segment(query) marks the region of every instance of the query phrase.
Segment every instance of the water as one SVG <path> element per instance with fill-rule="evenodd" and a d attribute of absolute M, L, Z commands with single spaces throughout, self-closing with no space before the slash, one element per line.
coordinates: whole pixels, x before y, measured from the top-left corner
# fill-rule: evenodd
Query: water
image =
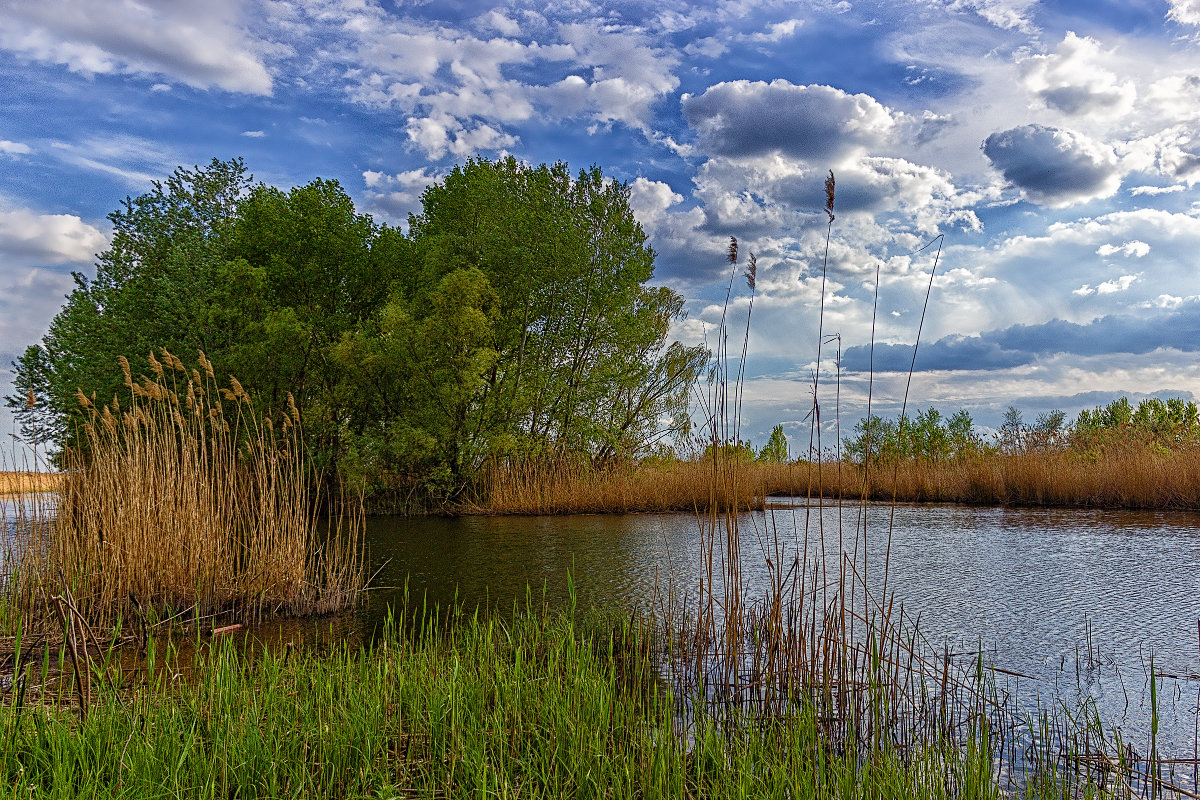
<path fill-rule="evenodd" d="M 1027 678 L 1008 680 L 1023 706 L 1075 707 L 1081 702 L 1093 702 L 1108 727 L 1143 752 L 1149 748 L 1151 656 L 1155 673 L 1178 676 L 1159 678 L 1160 753 L 1191 758 L 1196 751 L 1196 711 L 1200 695 L 1200 655 L 1200 513 L 971 508 L 950 506 L 900 505 L 895 508 L 887 588 L 939 652 L 945 645 L 966 661 L 982 651 L 987 662 Z M 644 610 L 669 587 L 694 594 L 701 572 L 700 530 L 694 514 L 420 519 L 381 518 L 368 521 L 369 561 L 381 567 L 375 585 L 408 588 L 410 598 L 424 598 L 429 605 L 508 608 L 532 594 L 552 605 L 566 602 L 570 573 L 580 605 Z M 802 554 L 807 529 L 809 571 L 818 564 L 819 527 L 816 512 L 785 504 L 765 514 L 744 514 L 741 520 L 742 567 L 749 595 L 762 590 L 775 543 Z M 891 508 L 875 504 L 868 509 L 866 558 L 872 585 L 880 591 Z M 824 509 L 827 568 L 837 564 L 839 513 L 845 548 L 853 553 L 858 508 Z M 402 596 L 399 588 L 376 590 L 359 620 L 369 628 Z"/>
<path fill-rule="evenodd" d="M 1197 750 L 1197 710 L 1200 694 L 1200 666 L 1200 513 L 972 508 L 951 506 L 899 505 L 872 505 L 867 509 L 865 555 L 872 586 L 879 592 L 890 526 L 891 548 L 887 588 L 937 651 L 947 646 L 965 664 L 982 651 L 987 662 L 1025 678 L 1007 680 L 1022 707 L 1074 707 L 1093 702 L 1110 734 L 1118 732 L 1144 754 L 1149 750 L 1151 657 L 1159 680 L 1159 751 L 1164 757 L 1193 758 Z M 373 518 L 367 521 L 368 559 L 375 576 L 368 603 L 354 615 L 316 621 L 290 620 L 259 632 L 266 638 L 298 641 L 319 628 L 318 639 L 370 636 L 391 606 L 402 603 L 406 585 L 410 603 L 507 610 L 531 597 L 557 607 L 566 603 L 571 583 L 580 606 L 644 611 L 669 590 L 695 596 L 702 569 L 700 524 L 692 514 L 545 517 Z M 742 566 L 748 594 L 761 593 L 776 545 L 786 550 L 783 561 L 804 553 L 809 571 L 820 568 L 818 515 L 798 502 L 782 501 L 774 510 L 740 517 Z M 832 571 L 839 562 L 839 528 L 845 549 L 853 554 L 860 511 L 855 505 L 823 510 L 826 565 Z M 10 523 L 16 509 L 10 498 L 6 509 Z"/>

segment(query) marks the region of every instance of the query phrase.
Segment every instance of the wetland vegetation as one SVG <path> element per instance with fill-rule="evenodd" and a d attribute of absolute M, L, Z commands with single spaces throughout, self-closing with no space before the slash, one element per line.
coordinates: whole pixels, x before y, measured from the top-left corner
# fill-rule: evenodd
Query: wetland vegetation
<path fill-rule="evenodd" d="M 287 192 L 251 182 L 239 160 L 178 172 L 110 216 L 116 233 L 92 280 L 82 277 L 42 342 L 27 349 L 17 365 L 13 407 L 27 439 L 64 471 L 53 503 L 22 505 L 4 523 L 13 547 L 4 606 L 7 682 L 0 683 L 0 767 L 14 796 L 401 797 L 1072 797 L 1187 795 L 1152 734 L 1145 750 L 1131 747 L 1086 708 L 1079 714 L 1016 707 L 981 654 L 967 662 L 926 641 L 889 586 L 891 527 L 882 564 L 867 565 L 868 529 L 825 528 L 823 497 L 863 498 L 898 488 L 903 470 L 1075 454 L 1071 447 L 929 454 L 909 447 L 909 422 L 896 422 L 893 453 L 882 421 L 864 422 L 861 451 L 827 461 L 818 442 L 806 461 L 791 463 L 780 431 L 757 461 L 739 431 L 748 332 L 737 355 L 722 319 L 715 351 L 666 342 L 683 302 L 674 291 L 649 286 L 654 256 L 628 206 L 628 188 L 592 170 L 527 165 L 473 159 L 427 190 L 405 233 L 359 215 L 337 183 L 319 180 Z M 570 601 L 558 611 L 529 599 L 508 617 L 466 607 L 428 608 L 413 598 L 366 640 L 317 651 L 235 646 L 229 627 L 268 614 L 324 614 L 360 601 L 366 576 L 359 534 L 362 506 L 349 491 L 391 510 L 545 511 L 691 509 L 696 525 L 700 568 L 688 585 L 665 584 L 642 612 L 601 616 Z M 744 512 L 778 491 L 818 498 L 817 510 L 786 536 L 768 514 L 754 534 L 765 574 L 753 583 L 743 554 Z M 681 460 L 655 445 L 691 434 L 697 453 Z M 689 404 L 706 368 L 698 432 L 689 431 Z M 131 673 L 113 658 L 123 641 L 144 655 Z M 1187 451 L 1157 442 L 1142 449 L 1160 455 Z M 833 229 L 834 181 L 828 176 L 826 211 Z M 743 272 L 754 306 L 755 258 Z M 730 292 L 741 269 L 732 241 Z M 1109 458 L 1101 434 L 1090 453 Z"/>

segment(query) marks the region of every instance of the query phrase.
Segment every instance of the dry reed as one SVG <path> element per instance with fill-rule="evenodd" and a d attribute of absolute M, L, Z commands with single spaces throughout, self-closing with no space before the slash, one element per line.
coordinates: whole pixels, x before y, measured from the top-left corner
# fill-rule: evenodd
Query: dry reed
<path fill-rule="evenodd" d="M 714 503 L 719 507 L 733 502 L 731 485 L 722 487 L 714 494 L 712 483 L 712 464 L 702 461 L 684 461 L 631 463 L 597 469 L 586 463 L 564 460 L 525 465 L 492 465 L 483 472 L 479 495 L 462 509 L 468 513 L 537 515 L 654 512 L 704 512 Z M 763 508 L 763 496 L 741 490 L 736 499 L 737 507 L 744 509 Z"/>
<path fill-rule="evenodd" d="M 124 409 L 116 398 L 104 408 L 80 393 L 83 414 L 79 447 L 64 453 L 65 467 L 54 508 L 46 504 L 15 523 L 23 547 L 13 591 L 19 605 L 33 618 L 46 614 L 46 598 L 68 588 L 91 625 L 106 628 L 124 616 L 175 614 L 192 618 L 223 613 L 244 617 L 273 613 L 323 613 L 353 604 L 362 588 L 361 511 L 335 516 L 323 531 L 295 414 L 286 412 L 277 423 L 252 411 L 247 393 L 234 378 L 228 389 L 217 386 L 202 352 L 199 359 L 206 377 L 163 349 L 161 363 L 150 354 L 154 378 L 133 379 L 123 361 L 129 397 Z"/>
<path fill-rule="evenodd" d="M 50 473 L 31 471 L 0 471 L 0 496 L 36 494 L 58 491 L 61 481 L 61 476 L 57 473 Z"/>
<path fill-rule="evenodd" d="M 738 465 L 737 505 L 744 510 L 761 509 L 769 496 L 788 496 L 857 500 L 865 490 L 867 499 L 881 501 L 957 503 L 979 505 L 1115 508 L 1170 510 L 1200 510 L 1200 449 L 1164 450 L 1131 445 L 1097 452 L 1059 451 L 981 454 L 939 461 L 905 461 L 875 465 L 864 473 L 862 465 L 838 461 L 781 463 L 743 462 Z M 709 508 L 712 467 L 703 460 L 654 461 L 599 470 L 584 463 L 566 461 L 527 467 L 495 467 L 485 472 L 482 491 L 463 511 L 487 514 L 543 514 L 705 511 Z"/>

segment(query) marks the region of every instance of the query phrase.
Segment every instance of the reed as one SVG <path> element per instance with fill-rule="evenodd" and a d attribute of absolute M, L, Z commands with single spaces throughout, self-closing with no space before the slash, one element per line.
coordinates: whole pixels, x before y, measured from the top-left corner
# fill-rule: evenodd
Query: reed
<path fill-rule="evenodd" d="M 323 613 L 353 604 L 362 588 L 361 513 L 349 508 L 326 523 L 317 516 L 317 503 L 298 428 L 299 417 L 293 404 L 277 421 L 254 413 L 248 395 L 235 377 L 220 388 L 203 353 L 199 354 L 203 375 L 163 349 L 161 361 L 150 355 L 154 376 L 135 380 L 122 360 L 129 395 L 123 407 L 116 397 L 105 407 L 79 393 L 82 410 L 80 446 L 63 454 L 64 469 L 54 502 L 36 508 L 14 522 L 22 548 L 9 590 L 33 622 L 45 623 L 51 596 L 68 596 L 89 625 L 101 630 L 145 615 L 195 618 L 218 614 L 252 617 L 270 613 Z"/>
<path fill-rule="evenodd" d="M 738 465 L 737 505 L 744 510 L 759 510 L 770 504 L 769 498 L 784 496 L 853 500 L 863 496 L 874 501 L 931 502 L 989 505 L 1180 510 L 1200 510 L 1200 447 L 1169 450 L 1132 444 L 1095 451 L 1069 450 L 971 454 L 939 461 L 907 460 L 870 466 L 835 460 L 773 463 L 742 460 Z M 713 468 L 703 460 L 654 460 L 599 469 L 582 462 L 561 462 L 524 467 L 493 468 L 485 473 L 484 489 L 460 511 L 488 514 L 542 514 L 707 511 L 711 499 L 708 484 Z"/>
<path fill-rule="evenodd" d="M 733 487 L 727 485 L 714 494 L 710 482 L 713 465 L 703 460 L 689 461 L 680 460 L 632 462 L 597 468 L 584 461 L 561 459 L 533 464 L 493 464 L 484 471 L 477 496 L 461 509 L 467 513 L 490 514 L 576 514 L 654 512 L 704 512 L 713 502 L 719 506 L 734 503 Z M 736 503 L 740 508 L 763 508 L 763 498 L 739 487 Z"/>
<path fill-rule="evenodd" d="M 1097 452 L 1059 451 L 972 455 L 938 462 L 907 461 L 873 467 L 865 472 L 860 465 L 843 465 L 840 475 L 825 473 L 821 487 L 827 496 L 854 496 L 865 482 L 867 495 L 870 499 L 915 502 L 948 502 L 981 505 L 997 505 L 1181 510 L 1200 510 L 1200 448 L 1170 451 L 1138 446 L 1126 446 Z M 769 494 L 802 494 L 816 467 L 806 462 L 767 472 L 762 476 L 762 490 Z"/>
<path fill-rule="evenodd" d="M 61 475 L 54 473 L 20 470 L 22 471 L 0 471 L 0 496 L 37 494 L 57 491 L 61 482 Z"/>

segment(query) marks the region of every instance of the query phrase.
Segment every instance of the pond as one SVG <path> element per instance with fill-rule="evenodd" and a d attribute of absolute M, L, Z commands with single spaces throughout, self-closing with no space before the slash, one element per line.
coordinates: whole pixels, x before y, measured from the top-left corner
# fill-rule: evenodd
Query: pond
<path fill-rule="evenodd" d="M 867 573 L 878 592 L 891 530 L 887 588 L 938 651 L 947 646 L 959 659 L 973 659 L 981 650 L 989 664 L 1028 678 L 1012 680 L 1019 699 L 1025 706 L 1094 702 L 1106 724 L 1145 752 L 1150 727 L 1150 664 L 1159 678 L 1159 747 L 1162 754 L 1193 758 L 1197 747 L 1196 708 L 1200 700 L 1200 669 L 1200 513 L 990 508 L 914 505 L 871 505 L 865 511 Z M 406 582 L 409 598 L 446 608 L 455 604 L 506 609 L 531 593 L 553 605 L 567 602 L 569 574 L 580 606 L 645 609 L 669 588 L 694 594 L 702 569 L 700 524 L 694 514 L 547 517 L 375 518 L 368 521 L 369 559 L 377 568 L 376 589 L 358 621 L 368 630 L 379 622 L 389 604 L 399 602 Z M 814 509 L 783 500 L 767 512 L 741 515 L 740 530 L 743 576 L 749 592 L 762 591 L 767 574 L 765 560 L 777 543 L 804 555 L 806 529 L 808 570 L 816 569 L 822 528 L 828 569 L 839 563 L 839 530 L 844 549 L 852 555 L 863 512 L 855 505 Z"/>

